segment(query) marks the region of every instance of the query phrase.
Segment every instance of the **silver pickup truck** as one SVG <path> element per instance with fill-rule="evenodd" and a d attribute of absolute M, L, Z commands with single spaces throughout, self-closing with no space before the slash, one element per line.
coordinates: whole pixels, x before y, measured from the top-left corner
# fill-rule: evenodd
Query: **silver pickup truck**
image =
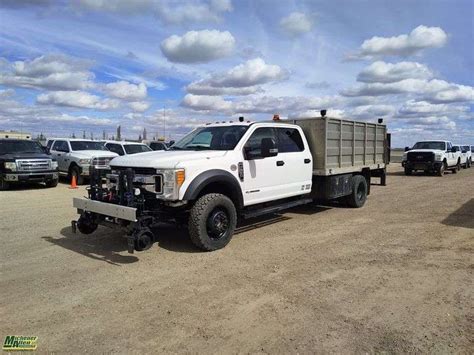
<path fill-rule="evenodd" d="M 57 160 L 60 174 L 66 175 L 70 178 L 75 177 L 78 185 L 84 184 L 84 179 L 90 176 L 90 167 L 92 166 L 97 169 L 108 169 L 110 160 L 111 160 L 119 155 L 109 151 L 104 147 L 104 142 L 81 139 L 61 139 L 52 139 L 47 141 L 47 148 L 53 158 Z"/>

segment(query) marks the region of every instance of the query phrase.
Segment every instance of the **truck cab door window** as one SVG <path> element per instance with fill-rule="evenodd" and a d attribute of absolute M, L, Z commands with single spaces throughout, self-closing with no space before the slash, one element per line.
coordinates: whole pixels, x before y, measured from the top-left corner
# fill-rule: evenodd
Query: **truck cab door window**
<path fill-rule="evenodd" d="M 304 151 L 304 146 L 303 141 L 299 132 L 297 129 L 289 128 L 276 128 L 277 132 L 278 144 L 277 146 L 280 153 L 298 152 Z"/>
<path fill-rule="evenodd" d="M 122 156 L 125 154 L 123 149 L 121 145 L 112 143 L 107 143 L 106 146 L 106 148 L 112 152 L 113 152 L 121 156 Z"/>
<path fill-rule="evenodd" d="M 276 137 L 275 132 L 273 128 L 257 128 L 250 137 L 246 143 L 244 147 L 244 153 L 245 159 L 249 160 L 258 159 L 262 159 L 262 152 L 261 147 L 262 139 L 266 138 L 273 139 L 276 143 Z"/>

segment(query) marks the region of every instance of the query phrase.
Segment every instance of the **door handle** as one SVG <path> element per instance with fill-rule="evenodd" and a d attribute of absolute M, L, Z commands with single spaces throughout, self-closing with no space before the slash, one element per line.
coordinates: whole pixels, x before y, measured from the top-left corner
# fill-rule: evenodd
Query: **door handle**
<path fill-rule="evenodd" d="M 61 154 L 57 154 L 57 156 L 61 156 Z"/>
<path fill-rule="evenodd" d="M 278 166 L 283 166 L 285 164 L 284 161 L 277 161 L 276 164 Z"/>
<path fill-rule="evenodd" d="M 305 160 L 304 158 L 304 163 L 307 164 L 311 163 L 311 160 L 307 158 Z"/>

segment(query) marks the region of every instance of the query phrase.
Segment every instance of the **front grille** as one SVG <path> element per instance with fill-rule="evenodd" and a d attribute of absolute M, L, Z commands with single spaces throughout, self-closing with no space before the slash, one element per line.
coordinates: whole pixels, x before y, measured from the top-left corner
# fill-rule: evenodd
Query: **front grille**
<path fill-rule="evenodd" d="M 127 167 L 122 167 L 112 166 L 111 169 L 117 171 L 125 171 L 128 169 L 132 169 L 132 170 L 135 174 L 136 175 L 156 175 L 156 169 L 152 168 L 132 167 L 133 168 Z"/>
<path fill-rule="evenodd" d="M 18 171 L 32 172 L 37 171 L 42 171 L 51 170 L 51 160 L 49 159 L 26 159 L 22 160 L 17 160 L 17 165 Z"/>
<path fill-rule="evenodd" d="M 407 160 L 411 162 L 433 162 L 434 160 L 434 153 L 430 152 L 408 152 L 407 156 Z"/>
<path fill-rule="evenodd" d="M 93 166 L 104 167 L 108 167 L 110 162 L 113 158 L 111 157 L 97 157 L 92 159 L 92 164 Z"/>

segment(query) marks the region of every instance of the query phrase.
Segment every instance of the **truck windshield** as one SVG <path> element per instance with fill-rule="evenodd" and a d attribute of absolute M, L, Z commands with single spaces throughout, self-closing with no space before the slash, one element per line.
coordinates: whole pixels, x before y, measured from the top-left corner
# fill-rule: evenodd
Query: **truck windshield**
<path fill-rule="evenodd" d="M 187 135 L 179 141 L 171 146 L 170 150 L 233 150 L 248 128 L 248 126 L 238 125 L 234 126 L 222 126 L 204 127 L 198 128 Z"/>
<path fill-rule="evenodd" d="M 418 142 L 414 145 L 412 149 L 421 149 L 440 150 L 445 150 L 445 143 L 443 142 L 433 142 L 428 141 L 424 142 Z"/>
<path fill-rule="evenodd" d="M 103 142 L 91 141 L 70 141 L 72 151 L 91 150 L 107 150 L 105 147 Z"/>
<path fill-rule="evenodd" d="M 33 141 L 21 140 L 13 140 L 9 141 L 0 141 L 0 155 L 12 153 L 37 153 L 42 154 L 40 153 L 45 153 L 43 149 L 39 143 Z"/>
<path fill-rule="evenodd" d="M 124 148 L 127 154 L 133 154 L 145 152 L 152 151 L 152 149 L 145 145 L 133 144 L 134 145 L 131 144 L 127 145 L 123 145 Z"/>

